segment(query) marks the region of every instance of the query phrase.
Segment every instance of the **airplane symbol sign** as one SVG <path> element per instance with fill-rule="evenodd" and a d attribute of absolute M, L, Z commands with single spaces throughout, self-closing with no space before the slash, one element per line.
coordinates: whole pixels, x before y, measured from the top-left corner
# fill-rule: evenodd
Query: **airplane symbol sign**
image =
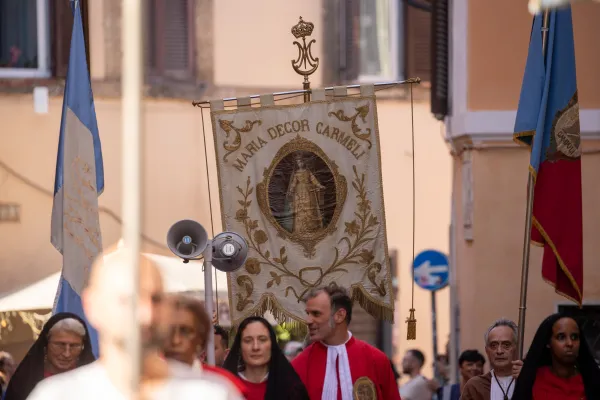
<path fill-rule="evenodd" d="M 413 263 L 413 274 L 415 282 L 418 286 L 426 290 L 435 291 L 443 288 L 448 285 L 449 277 L 449 265 L 447 256 L 439 251 L 433 250 L 425 250 L 417 255 Z"/>

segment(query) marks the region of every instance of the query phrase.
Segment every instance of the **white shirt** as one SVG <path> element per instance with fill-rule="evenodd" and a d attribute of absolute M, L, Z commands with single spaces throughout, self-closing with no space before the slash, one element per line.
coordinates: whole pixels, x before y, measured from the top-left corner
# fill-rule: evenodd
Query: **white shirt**
<path fill-rule="evenodd" d="M 507 394 L 509 400 L 512 398 L 514 390 L 516 383 L 512 376 L 500 377 L 496 377 L 493 370 L 491 372 L 492 377 L 491 382 L 490 396 L 490 400 L 504 400 L 504 395 Z"/>
<path fill-rule="evenodd" d="M 406 383 L 400 387 L 400 396 L 402 400 L 431 400 L 433 393 L 429 387 L 427 379 L 421 375 L 418 375 L 410 380 Z"/>
<path fill-rule="evenodd" d="M 113 384 L 110 380 L 103 365 L 97 361 L 71 371 L 50 377 L 41 381 L 30 395 L 27 400 L 126 400 L 125 396 Z M 232 398 L 229 389 L 220 383 L 201 379 L 194 375 L 188 373 L 187 376 L 170 378 L 152 394 L 151 400 L 175 399 L 180 400 L 196 400 L 203 398 L 214 400 L 240 400 L 237 396 Z M 182 368 L 178 366 L 173 369 L 181 369 L 175 372 L 181 372 Z M 186 375 L 181 373 L 176 376 Z"/>

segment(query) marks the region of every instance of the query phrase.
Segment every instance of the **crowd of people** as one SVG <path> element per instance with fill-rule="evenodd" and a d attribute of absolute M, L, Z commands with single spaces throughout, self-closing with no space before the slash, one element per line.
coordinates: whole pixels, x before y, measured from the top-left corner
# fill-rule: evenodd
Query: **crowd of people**
<path fill-rule="evenodd" d="M 160 399 L 269 400 L 274 399 L 351 400 L 382 399 L 389 400 L 591 400 L 600 399 L 600 370 L 582 334 L 582 327 L 574 318 L 560 314 L 551 315 L 540 325 L 523 362 L 517 359 L 517 326 L 511 320 L 499 319 L 483 334 L 489 370 L 485 372 L 486 357 L 476 350 L 463 350 L 458 360 L 460 383 L 448 384 L 447 356 L 439 356 L 435 361 L 438 378 L 428 379 L 421 374 L 426 358 L 418 349 L 407 350 L 402 362 L 402 372 L 408 379 L 399 387 L 399 375 L 389 358 L 381 351 L 353 336 L 349 329 L 352 318 L 352 300 L 345 289 L 334 285 L 313 289 L 305 298 L 309 334 L 307 343 L 291 342 L 281 349 L 271 323 L 259 316 L 249 317 L 238 326 L 230 344 L 229 332 L 212 322 L 199 299 L 184 295 L 168 295 L 164 293 L 160 273 L 148 258 L 140 256 L 139 322 L 141 331 L 141 380 L 137 388 L 140 399 Z M 126 267 L 124 253 L 120 248 L 106 262 L 94 264 L 89 285 L 82 296 L 86 317 L 98 333 L 100 358 L 96 359 L 86 323 L 75 314 L 58 313 L 47 321 L 37 340 L 17 367 L 8 353 L 0 353 L 0 381 L 4 400 L 126 399 L 131 390 L 131 370 L 127 348 L 127 304 L 131 299 L 131 283 L 123 273 Z M 210 331 L 214 332 L 215 367 L 206 364 L 206 348 Z"/>
<path fill-rule="evenodd" d="M 448 384 L 448 372 L 447 357 L 439 357 L 436 364 L 440 379 L 427 379 L 420 373 L 426 361 L 423 353 L 414 349 L 407 351 L 402 362 L 403 373 L 409 376 L 409 380 L 399 388 L 403 400 L 460 400 L 587 400 L 600 399 L 600 369 L 584 337 L 581 323 L 573 317 L 563 314 L 552 314 L 541 323 L 529 347 L 524 361 L 518 360 L 517 356 L 518 342 L 518 327 L 514 322 L 507 319 L 499 319 L 492 324 L 484 334 L 485 351 L 490 364 L 488 373 L 484 372 L 486 357 L 478 351 L 472 349 L 463 351 L 458 358 L 459 382 L 455 384 Z"/>

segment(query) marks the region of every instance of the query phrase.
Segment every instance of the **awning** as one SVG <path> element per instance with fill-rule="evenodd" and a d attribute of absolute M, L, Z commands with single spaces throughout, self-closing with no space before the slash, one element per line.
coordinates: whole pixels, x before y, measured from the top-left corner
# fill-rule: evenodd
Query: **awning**
<path fill-rule="evenodd" d="M 145 255 L 153 260 L 159 268 L 163 277 L 165 290 L 170 293 L 187 292 L 204 293 L 204 273 L 202 269 L 202 262 L 195 261 L 185 264 L 179 258 L 146 253 Z M 60 271 L 30 285 L 16 291 L 0 296 L 0 312 L 47 309 L 52 309 L 60 277 Z M 227 279 L 225 273 L 217 271 L 217 281 L 213 270 L 212 288 L 216 291 L 218 282 L 219 296 L 219 302 L 227 298 Z"/>

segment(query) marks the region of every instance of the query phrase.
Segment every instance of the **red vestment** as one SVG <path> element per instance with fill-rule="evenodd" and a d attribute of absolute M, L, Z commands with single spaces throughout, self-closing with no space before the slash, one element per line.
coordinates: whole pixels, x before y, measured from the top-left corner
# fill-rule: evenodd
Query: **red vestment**
<path fill-rule="evenodd" d="M 577 375 L 570 378 L 561 378 L 553 374 L 549 367 L 545 366 L 538 369 L 532 393 L 532 400 L 586 400 L 584 384 L 581 375 Z"/>
<path fill-rule="evenodd" d="M 260 383 L 256 383 L 244 380 L 243 383 L 245 386 L 245 396 L 246 400 L 264 400 L 265 398 L 267 387 L 267 380 Z"/>
<path fill-rule="evenodd" d="M 400 400 L 399 389 L 392 370 L 390 361 L 384 353 L 363 341 L 351 337 L 346 346 L 353 385 L 359 378 L 366 377 L 374 384 L 377 395 L 377 400 Z M 291 362 L 293 366 L 307 389 L 311 400 L 321 400 L 325 377 L 327 361 L 327 347 L 317 342 L 310 345 Z M 339 366 L 338 369 L 338 400 L 342 400 L 339 382 Z"/>

